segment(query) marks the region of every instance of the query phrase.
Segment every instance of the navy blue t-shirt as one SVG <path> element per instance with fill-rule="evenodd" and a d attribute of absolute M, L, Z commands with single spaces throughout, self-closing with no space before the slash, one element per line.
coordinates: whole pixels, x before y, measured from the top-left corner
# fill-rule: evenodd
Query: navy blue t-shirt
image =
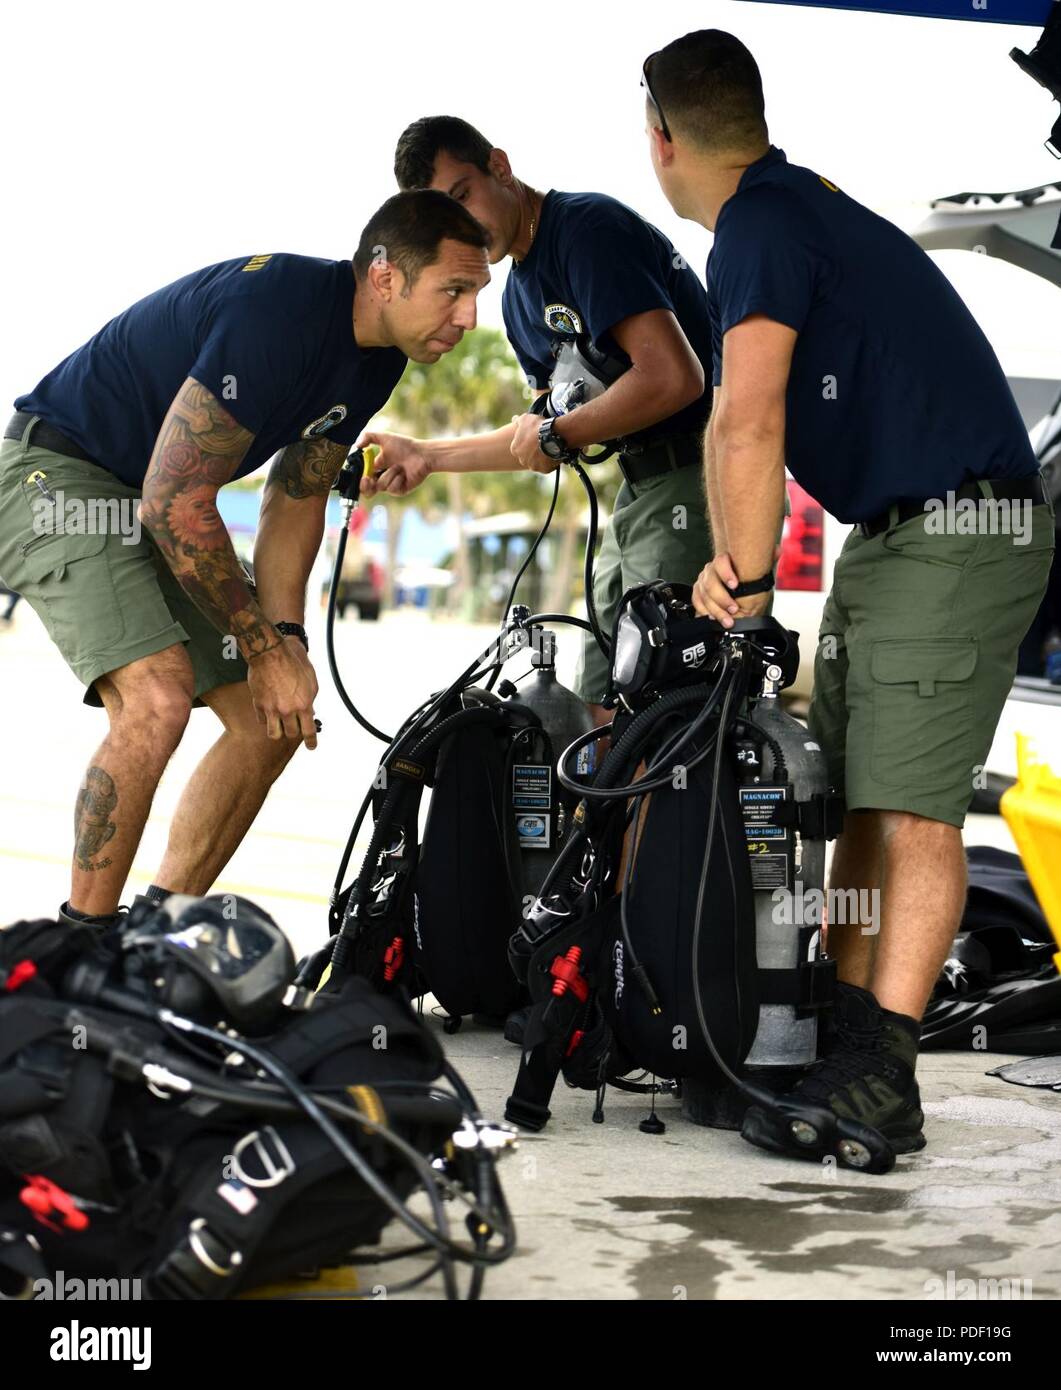
<path fill-rule="evenodd" d="M 313 432 L 342 445 L 352 445 L 366 422 L 386 403 L 407 362 L 398 348 L 359 349 L 353 336 L 352 315 L 355 285 L 352 263 L 280 253 L 226 261 L 198 270 L 140 300 L 111 321 L 14 404 L 17 409 L 35 413 L 81 446 L 94 460 L 131 486 L 141 487 L 161 424 L 185 378 L 191 377 L 210 390 L 236 420 L 256 436 L 235 477 L 248 475 L 283 447 Z"/>
<path fill-rule="evenodd" d="M 945 498 L 948 490 L 976 477 L 1015 477 L 1033 474 L 1038 468 L 1021 416 L 998 359 L 964 302 L 930 257 L 901 229 L 858 203 L 812 170 L 789 164 L 783 151 L 773 146 L 743 173 L 735 194 L 722 206 L 707 267 L 707 292 L 713 332 L 713 383 L 721 384 L 722 335 L 750 314 L 762 314 L 797 331 L 786 400 L 786 463 L 794 478 L 837 518 L 846 522 L 870 520 L 900 499 Z"/>
<path fill-rule="evenodd" d="M 546 309 L 567 309 L 576 331 L 586 333 L 596 347 L 623 362 L 629 362 L 609 333 L 622 319 L 661 308 L 672 311 L 704 368 L 705 383 L 709 375 L 712 342 L 705 290 L 698 277 L 662 233 L 627 206 L 604 194 L 549 192 L 543 201 L 536 233 L 527 256 L 512 268 L 505 287 L 502 306 L 507 335 L 527 377 L 538 390 L 547 388 L 554 366 L 552 349 L 558 335 L 546 325 Z M 710 410 L 711 392 L 708 388 L 697 401 L 635 436 L 640 441 L 701 429 Z"/>

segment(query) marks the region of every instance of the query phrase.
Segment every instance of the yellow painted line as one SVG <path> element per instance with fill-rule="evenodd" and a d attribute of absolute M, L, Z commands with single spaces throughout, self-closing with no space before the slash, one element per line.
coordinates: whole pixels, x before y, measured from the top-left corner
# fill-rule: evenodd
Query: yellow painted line
<path fill-rule="evenodd" d="M 256 828 L 252 826 L 246 838 L 253 836 L 294 841 L 299 843 L 318 844 L 333 848 L 340 849 L 345 848 L 345 841 L 332 840 L 325 838 Z M 70 809 L 69 803 L 56 802 L 43 799 L 0 795 L 0 803 L 7 802 L 20 806 L 34 806 L 68 813 Z M 172 817 L 159 814 L 150 814 L 147 824 L 159 824 L 168 823 Z"/>
<path fill-rule="evenodd" d="M 282 899 L 322 905 L 327 905 L 329 901 L 327 896 L 257 884 L 243 884 L 221 879 L 213 887 L 212 892 L 231 892 L 250 897 L 260 893 Z M 15 850 L 0 847 L 0 856 L 66 867 L 71 862 L 68 858 L 31 851 Z M 138 869 L 134 865 L 129 877 L 148 885 L 152 880 L 151 874 Z"/>

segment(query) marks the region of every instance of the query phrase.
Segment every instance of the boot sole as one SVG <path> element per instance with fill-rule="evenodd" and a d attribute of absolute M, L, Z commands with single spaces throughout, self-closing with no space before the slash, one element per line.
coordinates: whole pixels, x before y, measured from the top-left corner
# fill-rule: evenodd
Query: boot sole
<path fill-rule="evenodd" d="M 842 1119 L 827 1109 L 780 1103 L 769 1108 L 757 1104 L 748 1107 L 741 1130 L 742 1138 L 757 1147 L 789 1157 L 820 1163 L 824 1159 L 832 1155 L 840 1166 L 863 1173 L 884 1174 L 894 1167 L 896 1154 L 918 1151 L 927 1145 L 923 1133 L 886 1134 L 856 1122 Z M 797 1125 L 806 1133 L 809 1142 L 799 1142 L 794 1132 Z"/>

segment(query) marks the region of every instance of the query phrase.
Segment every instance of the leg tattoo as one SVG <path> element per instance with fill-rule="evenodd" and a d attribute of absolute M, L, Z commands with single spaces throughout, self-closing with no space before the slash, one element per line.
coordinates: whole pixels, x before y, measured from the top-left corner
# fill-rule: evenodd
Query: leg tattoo
<path fill-rule="evenodd" d="M 76 802 L 75 817 L 75 857 L 78 868 L 88 872 L 105 869 L 113 862 L 109 856 L 93 864 L 95 858 L 116 833 L 116 824 L 110 818 L 115 809 L 118 798 L 113 779 L 101 768 L 93 766 L 88 769 Z"/>

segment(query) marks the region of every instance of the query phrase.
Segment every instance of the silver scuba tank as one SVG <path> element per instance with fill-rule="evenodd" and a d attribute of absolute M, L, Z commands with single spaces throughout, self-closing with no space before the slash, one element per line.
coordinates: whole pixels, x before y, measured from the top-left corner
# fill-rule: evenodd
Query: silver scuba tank
<path fill-rule="evenodd" d="M 756 954 L 760 971 L 793 971 L 804 961 L 818 961 L 822 954 L 821 914 L 824 901 L 825 837 L 811 838 L 793 823 L 776 825 L 775 809 L 780 802 L 805 803 L 829 791 L 824 755 L 805 727 L 783 709 L 768 667 L 762 693 L 749 701 L 737 737 L 741 805 L 755 900 Z M 795 1004 L 763 1002 L 760 1006 L 759 1027 L 745 1064 L 749 1067 L 796 1067 L 814 1062 L 817 1050 L 817 1012 L 798 1013 Z"/>

